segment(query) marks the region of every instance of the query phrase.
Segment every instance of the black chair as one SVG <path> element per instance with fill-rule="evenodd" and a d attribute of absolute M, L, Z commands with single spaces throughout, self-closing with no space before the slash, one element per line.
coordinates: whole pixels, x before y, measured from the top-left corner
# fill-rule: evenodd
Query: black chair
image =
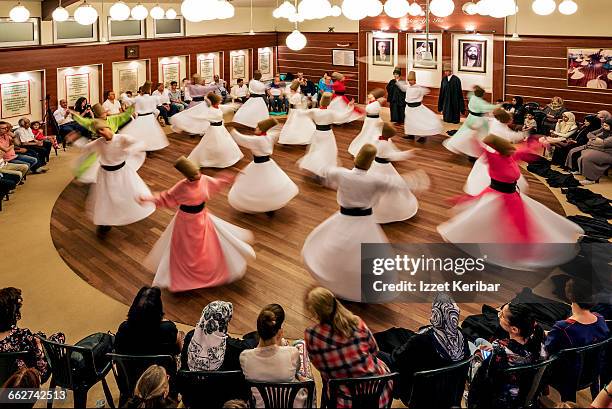
<path fill-rule="evenodd" d="M 4 384 L 18 369 L 17 360 L 23 360 L 24 362 L 27 357 L 28 353 L 27 351 L 22 351 L 18 352 L 0 352 L 0 386 Z M 1 198 L 0 201 L 1 204 Z"/>
<path fill-rule="evenodd" d="M 315 388 L 315 384 L 313 380 L 303 382 L 288 382 L 284 383 L 264 382 L 260 382 L 248 381 L 248 386 L 251 388 L 250 403 L 251 408 L 256 408 L 256 401 L 252 388 L 255 388 L 259 393 L 264 403 L 264 408 L 270 408 L 287 409 L 294 408 L 294 402 L 299 391 L 306 389 L 307 396 L 304 408 L 312 408 L 313 404 Z"/>
<path fill-rule="evenodd" d="M 337 401 L 341 385 L 349 390 L 353 408 L 378 408 L 381 395 L 388 383 L 398 378 L 399 373 L 392 373 L 384 375 L 341 379 L 329 379 L 323 386 L 322 407 L 327 408 L 335 408 L 337 405 Z M 386 408 L 390 408 L 393 401 L 392 393 Z"/>
<path fill-rule="evenodd" d="M 467 380 L 471 362 L 473 359 L 473 355 L 464 360 L 442 368 L 431 370 L 415 372 L 413 376 L 409 402 L 404 402 L 410 409 L 431 408 L 431 407 L 440 408 L 460 407 Z"/>
<path fill-rule="evenodd" d="M 487 386 L 483 391 L 483 396 L 478 397 L 478 402 L 473 402 L 473 398 L 471 392 L 468 398 L 468 408 L 476 406 L 480 408 L 485 408 L 508 407 L 508 403 L 501 401 L 508 390 L 505 389 L 507 385 L 511 385 L 518 390 L 518 394 L 514 398 L 511 407 L 522 408 L 527 408 L 536 407 L 538 399 L 542 389 L 541 385 L 544 374 L 551 363 L 555 361 L 555 357 L 535 364 L 511 367 L 499 370 L 487 377 L 488 381 Z"/>
<path fill-rule="evenodd" d="M 529 102 L 523 105 L 527 113 L 532 113 L 537 110 L 540 110 L 540 107 L 538 103 L 536 102 Z"/>
<path fill-rule="evenodd" d="M 586 346 L 561 350 L 557 355 L 557 361 L 552 368 L 554 369 L 553 377 L 557 379 L 557 382 L 552 382 L 552 386 L 559 391 L 563 401 L 576 401 L 576 396 L 577 392 L 589 387 L 593 398 L 598 394 L 601 388 L 601 377 L 604 372 L 605 359 L 607 358 L 609 363 L 610 356 L 606 356 L 606 351 L 612 341 L 612 337 L 606 340 Z M 557 378 L 554 376 L 555 373 L 564 374 Z"/>
<path fill-rule="evenodd" d="M 165 368 L 172 380 L 176 371 L 176 361 L 171 355 L 125 355 L 112 353 L 107 355 L 111 358 L 111 364 L 114 376 L 120 392 L 119 405 L 122 408 L 132 396 L 133 397 L 135 387 L 141 375 L 152 365 L 159 365 Z"/>
<path fill-rule="evenodd" d="M 541 110 L 536 110 L 532 111 L 532 115 L 533 114 L 537 124 L 537 133 L 540 134 L 545 134 L 544 123 L 545 120 L 547 115 Z"/>
<path fill-rule="evenodd" d="M 85 408 L 87 403 L 87 394 L 89 389 L 100 381 L 102 384 L 105 396 L 111 408 L 115 407 L 111 393 L 105 378 L 111 368 L 110 362 L 100 369 L 96 368 L 92 351 L 87 348 L 62 344 L 50 341 L 41 337 L 39 337 L 50 365 L 52 375 L 50 383 L 50 392 L 54 391 L 57 386 L 65 389 L 72 390 L 74 395 L 74 408 Z M 47 402 L 47 407 L 51 409 L 54 401 L 50 398 Z M 76 362 L 82 363 L 77 365 Z"/>
<path fill-rule="evenodd" d="M 249 394 L 245 379 L 241 370 L 225 371 L 192 371 L 180 370 L 177 374 L 176 382 L 178 391 L 181 395 L 183 404 L 188 408 L 198 408 L 202 407 L 213 408 L 221 408 L 226 401 L 234 399 L 239 399 L 248 402 L 249 398 Z"/>

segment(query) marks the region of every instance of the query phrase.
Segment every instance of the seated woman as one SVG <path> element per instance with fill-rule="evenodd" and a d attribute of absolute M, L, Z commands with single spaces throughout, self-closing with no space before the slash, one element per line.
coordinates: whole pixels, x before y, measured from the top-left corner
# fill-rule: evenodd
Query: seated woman
<path fill-rule="evenodd" d="M 90 118 L 94 118 L 94 114 L 88 101 L 85 97 L 79 97 L 75 103 L 73 110 L 79 114 L 80 116 Z"/>
<path fill-rule="evenodd" d="M 36 399 L 28 400 L 24 400 L 18 403 L 9 404 L 10 400 L 15 400 L 10 398 L 15 392 L 28 394 L 28 390 L 35 392 L 39 390 L 41 385 L 40 375 L 36 369 L 30 368 L 21 368 L 8 378 L 3 385 L 0 385 L 0 401 L 4 402 L 4 407 L 11 408 L 18 408 L 20 409 L 33 408 L 36 403 Z M 21 389 L 23 391 L 17 391 Z"/>
<path fill-rule="evenodd" d="M 319 322 L 305 330 L 305 336 L 306 348 L 311 361 L 319 371 L 324 383 L 329 379 L 340 378 L 350 378 L 383 375 L 390 372 L 386 364 L 378 358 L 378 346 L 370 330 L 361 318 L 353 314 L 338 301 L 331 291 L 321 287 L 317 287 L 309 292 L 306 301 L 306 306 Z M 337 407 L 352 407 L 352 401 L 348 388 L 342 387 L 338 394 Z M 392 397 L 392 384 L 388 383 L 379 399 L 379 407 L 385 407 Z M 328 391 L 322 391 L 326 396 Z"/>
<path fill-rule="evenodd" d="M 545 107 L 543 111 L 546 116 L 543 123 L 543 134 L 547 135 L 554 130 L 558 122 L 558 120 L 562 118 L 563 113 L 568 110 L 564 107 L 564 100 L 559 97 L 553 97 L 550 104 Z"/>
<path fill-rule="evenodd" d="M 17 364 L 19 368 L 35 368 L 40 375 L 42 384 L 47 381 L 51 374 L 49 366 L 41 343 L 34 335 L 41 336 L 46 338 L 45 334 L 39 332 L 35 334 L 29 329 L 25 328 L 18 328 L 17 323 L 21 318 L 21 308 L 23 301 L 21 294 L 21 290 L 13 287 L 0 289 L 0 352 L 15 352 L 26 351 L 28 354 L 24 361 L 19 360 Z M 50 336 L 49 340 L 60 343 L 65 343 L 65 335 L 62 333 L 57 333 Z"/>
<path fill-rule="evenodd" d="M 244 340 L 232 337 L 227 334 L 228 326 L 233 314 L 233 306 L 230 302 L 218 301 L 213 301 L 204 308 L 201 317 L 194 330 L 187 333 L 181 355 L 181 369 L 194 371 L 241 370 L 239 358 L 242 351 L 253 348 L 257 345 L 255 339 Z"/>
<path fill-rule="evenodd" d="M 508 333 L 508 338 L 495 340 L 491 343 L 481 339 L 476 339 L 475 375 L 470 385 L 468 399 L 468 407 L 517 407 L 517 384 L 511 383 L 500 385 L 496 383 L 496 373 L 510 367 L 533 364 L 541 359 L 542 343 L 544 339 L 544 331 L 535 320 L 527 305 L 511 303 L 503 306 L 498 315 L 500 327 Z"/>
<path fill-rule="evenodd" d="M 558 144 L 566 142 L 568 138 L 574 135 L 578 128 L 575 121 L 575 115 L 571 112 L 568 111 L 563 113 L 562 118 L 558 120 L 554 131 L 550 131 L 550 136 L 541 137 L 539 141 L 546 149 L 546 158 L 552 158 L 552 152 Z"/>
<path fill-rule="evenodd" d="M 395 396 L 400 398 L 407 407 L 409 403 L 413 374 L 416 372 L 441 368 L 466 358 L 470 355 L 467 339 L 465 339 L 458 326 L 459 316 L 459 308 L 450 296 L 445 293 L 437 293 L 432 305 L 431 325 L 422 328 L 410 337 L 406 343 L 390 351 L 381 349 L 385 352 L 391 354 L 392 369 L 400 373 L 400 381 L 399 392 L 396 387 Z M 382 333 L 377 333 L 377 339 Z"/>
<path fill-rule="evenodd" d="M 240 355 L 240 365 L 247 380 L 267 382 L 297 382 L 307 380 L 299 375 L 302 363 L 299 349 L 293 346 L 283 345 L 282 321 L 278 319 L 275 312 L 264 308 L 260 313 L 257 320 L 257 331 L 259 338 L 259 343 L 256 348 L 244 350 Z M 298 394 L 294 403 L 294 407 L 303 407 L 307 396 L 306 391 L 302 390 Z M 265 407 L 263 400 L 255 389 L 252 393 L 255 397 L 257 408 Z"/>
<path fill-rule="evenodd" d="M 603 176 L 612 165 L 612 119 L 608 119 L 602 126 L 602 131 L 596 135 L 591 134 L 585 150 L 583 150 L 578 160 L 578 167 L 579 171 L 586 179 L 579 182 L 582 185 L 589 185 L 599 183 L 599 179 Z"/>
<path fill-rule="evenodd" d="M 161 290 L 157 287 L 150 287 L 146 286 L 141 288 L 135 298 L 128 312 L 127 320 L 120 325 L 116 334 L 114 348 L 116 353 L 134 355 L 170 355 L 175 356 L 179 354 L 182 348 L 184 335 L 172 321 L 163 320 L 164 313 L 161 297 Z"/>
<path fill-rule="evenodd" d="M 29 151 L 35 152 L 39 159 L 40 159 L 48 163 L 52 145 L 51 141 L 40 141 L 36 140 L 31 128 L 31 123 L 29 119 L 24 117 L 18 120 L 19 127 L 14 131 L 14 145 L 23 148 Z"/>
<path fill-rule="evenodd" d="M 513 115 L 513 122 L 511 128 L 516 131 L 522 130 L 524 124 L 527 111 L 524 106 L 524 102 L 523 97 L 519 96 L 512 97 L 512 101 L 508 111 L 510 113 Z"/>
<path fill-rule="evenodd" d="M 134 395 L 128 402 L 126 408 L 177 408 L 179 404 L 170 397 L 170 386 L 168 376 L 166 370 L 162 366 L 156 365 L 152 365 L 141 375 L 137 383 L 134 391 Z"/>
<path fill-rule="evenodd" d="M 582 125 L 578 128 L 576 133 L 570 136 L 565 140 L 554 144 L 555 148 L 552 157 L 552 164 L 562 167 L 567 170 L 569 169 L 566 164 L 570 150 L 586 145 L 588 141 L 588 134 L 601 128 L 601 121 L 595 114 L 586 116 Z M 571 158 L 573 168 L 577 168 L 577 158 L 579 155 L 574 158 Z"/>

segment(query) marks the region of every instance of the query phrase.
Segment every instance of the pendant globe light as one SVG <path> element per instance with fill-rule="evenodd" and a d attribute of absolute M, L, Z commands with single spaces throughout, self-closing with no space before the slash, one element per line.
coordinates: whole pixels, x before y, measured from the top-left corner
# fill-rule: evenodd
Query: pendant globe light
<path fill-rule="evenodd" d="M 463 12 L 468 15 L 474 15 L 478 13 L 478 6 L 473 2 L 467 2 L 469 3 L 465 3 L 462 7 Z"/>
<path fill-rule="evenodd" d="M 565 15 L 571 15 L 577 12 L 578 8 L 578 6 L 576 2 L 572 0 L 564 0 L 559 4 L 558 8 L 559 12 Z"/>
<path fill-rule="evenodd" d="M 127 20 L 130 16 L 131 11 L 129 6 L 122 1 L 120 1 L 115 3 L 111 6 L 109 10 L 109 14 L 112 20 L 119 21 L 123 21 Z"/>
<path fill-rule="evenodd" d="M 422 16 L 425 14 L 423 10 L 419 4 L 415 0 L 409 7 L 408 14 L 410 14 L 412 16 Z"/>
<path fill-rule="evenodd" d="M 170 8 L 166 11 L 165 15 L 166 19 L 174 19 L 177 17 L 177 13 L 176 12 L 173 8 Z"/>
<path fill-rule="evenodd" d="M 296 28 L 293 31 L 286 39 L 286 44 L 288 48 L 294 51 L 299 51 L 303 49 L 307 44 L 307 40 L 305 36 L 299 31 L 298 27 L 298 23 L 296 22 L 294 27 Z M 297 0 L 295 0 L 295 8 L 297 11 Z"/>
<path fill-rule="evenodd" d="M 429 38 L 430 30 L 430 15 L 432 12 L 430 5 L 430 0 L 427 0 L 426 7 L 427 12 L 426 13 L 426 38 L 425 43 L 427 48 L 425 52 L 421 53 L 421 60 L 418 62 L 424 66 L 433 68 L 438 64 L 434 61 L 434 57 L 431 50 L 429 46 L 430 42 L 429 43 L 430 36 Z"/>
<path fill-rule="evenodd" d="M 296 13 L 297 11 L 296 7 L 291 3 L 286 0 L 275 10 L 277 19 L 278 18 L 284 18 L 288 19 L 291 15 Z"/>
<path fill-rule="evenodd" d="M 344 0 L 342 4 L 342 12 L 345 17 L 351 20 L 360 20 L 365 18 L 368 14 L 368 10 L 363 4 L 363 0 Z"/>
<path fill-rule="evenodd" d="M 85 26 L 94 24 L 98 18 L 98 13 L 96 9 L 85 0 L 74 12 L 74 17 L 78 24 L 85 25 Z"/>
<path fill-rule="evenodd" d="M 234 6 L 228 1 L 226 0 L 221 2 L 221 4 L 219 8 L 219 13 L 218 18 L 221 19 L 228 19 L 234 17 L 235 13 L 235 9 Z"/>
<path fill-rule="evenodd" d="M 69 17 L 69 13 L 65 8 L 61 6 L 61 0 L 60 0 L 57 8 L 53 11 L 52 15 L 52 19 L 57 22 L 62 22 L 67 21 Z"/>
<path fill-rule="evenodd" d="M 156 20 L 163 19 L 165 16 L 165 11 L 158 5 L 160 4 L 156 4 L 150 11 L 149 13 L 152 18 Z"/>
<path fill-rule="evenodd" d="M 302 0 L 299 4 L 297 9 L 299 14 L 306 20 L 321 19 L 329 16 L 331 13 L 332 6 L 329 0 Z"/>
<path fill-rule="evenodd" d="M 331 11 L 330 15 L 333 17 L 337 17 L 341 16 L 342 12 L 342 10 L 340 6 L 336 5 L 334 5 L 331 10 Z"/>
<path fill-rule="evenodd" d="M 204 20 L 204 16 L 203 9 L 199 3 L 198 5 L 198 0 L 184 0 L 181 5 L 181 13 L 184 18 L 190 22 L 200 22 Z"/>
<path fill-rule="evenodd" d="M 132 7 L 131 14 L 132 18 L 136 20 L 142 20 L 146 19 L 149 13 L 146 7 L 144 6 L 140 3 L 138 3 L 133 9 Z"/>
<path fill-rule="evenodd" d="M 438 17 L 443 18 L 448 16 L 452 14 L 454 10 L 455 6 L 453 0 L 432 0 L 430 5 L 428 9 L 431 13 Z"/>
<path fill-rule="evenodd" d="M 514 0 L 498 0 L 495 5 L 491 5 L 489 9 L 489 16 L 496 18 L 504 18 L 516 14 L 517 10 L 517 6 Z"/>
<path fill-rule="evenodd" d="M 30 18 L 30 14 L 29 10 L 18 2 L 16 6 L 11 9 L 9 13 L 9 17 L 11 21 L 19 23 L 25 22 Z"/>
<path fill-rule="evenodd" d="M 409 4 L 407 0 L 387 0 L 384 6 L 384 10 L 386 14 L 390 17 L 395 18 L 400 18 L 405 16 L 409 11 L 411 6 Z"/>
<path fill-rule="evenodd" d="M 556 8 L 556 4 L 555 0 L 535 0 L 532 4 L 532 9 L 536 14 L 544 16 L 552 14 Z"/>
<path fill-rule="evenodd" d="M 366 7 L 367 11 L 367 16 L 370 17 L 375 17 L 381 14 L 382 13 L 384 8 L 382 2 L 379 0 L 369 0 L 369 1 Z"/>

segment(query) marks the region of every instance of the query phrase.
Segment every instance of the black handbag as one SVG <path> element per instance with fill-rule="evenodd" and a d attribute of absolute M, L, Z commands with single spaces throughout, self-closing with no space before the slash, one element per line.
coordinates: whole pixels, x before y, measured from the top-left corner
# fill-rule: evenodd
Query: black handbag
<path fill-rule="evenodd" d="M 114 335 L 100 332 L 89 335 L 76 343 L 75 346 L 86 348 L 92 351 L 93 358 L 96 371 L 100 371 L 111 361 L 107 354 L 113 352 Z M 74 370 L 79 371 L 85 370 L 86 364 L 85 359 L 81 353 L 73 353 L 71 356 L 72 366 Z"/>

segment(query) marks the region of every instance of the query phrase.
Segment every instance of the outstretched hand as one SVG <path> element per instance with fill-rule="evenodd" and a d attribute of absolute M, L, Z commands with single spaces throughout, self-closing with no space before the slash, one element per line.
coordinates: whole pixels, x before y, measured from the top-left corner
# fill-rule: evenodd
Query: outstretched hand
<path fill-rule="evenodd" d="M 425 171 L 421 170 L 418 170 L 402 176 L 409 186 L 411 190 L 418 192 L 420 191 L 424 191 L 429 189 L 431 185 L 431 181 L 429 177 Z"/>
<path fill-rule="evenodd" d="M 150 202 L 154 202 L 154 197 L 150 196 L 141 195 L 136 198 L 136 201 L 141 205 L 145 205 L 145 204 Z"/>
<path fill-rule="evenodd" d="M 237 176 L 233 173 L 225 170 L 218 173 L 215 177 L 217 179 L 227 184 L 231 184 Z"/>

